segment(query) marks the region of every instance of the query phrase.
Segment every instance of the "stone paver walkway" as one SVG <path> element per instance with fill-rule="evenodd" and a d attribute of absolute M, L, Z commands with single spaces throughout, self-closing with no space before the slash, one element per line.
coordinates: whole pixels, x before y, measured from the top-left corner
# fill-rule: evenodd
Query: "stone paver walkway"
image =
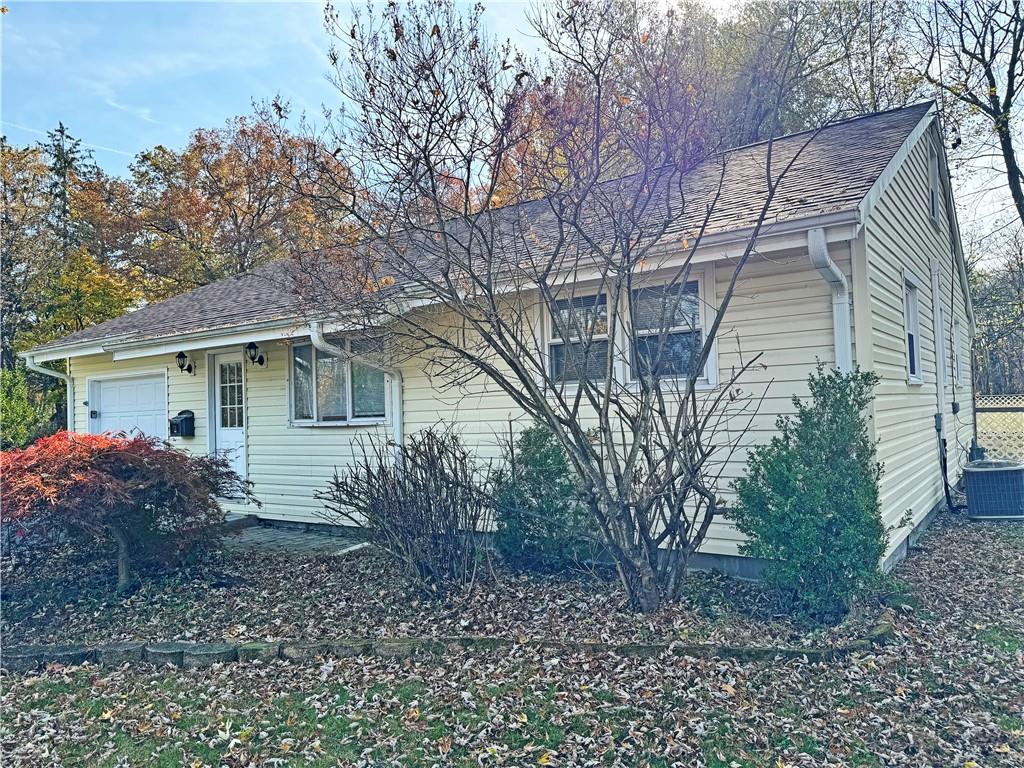
<path fill-rule="evenodd" d="M 264 551 L 276 554 L 319 554 L 336 555 L 362 543 L 362 539 L 353 535 L 330 533 L 314 530 L 272 527 L 257 525 L 227 535 L 224 540 L 225 546 L 236 551 Z"/>

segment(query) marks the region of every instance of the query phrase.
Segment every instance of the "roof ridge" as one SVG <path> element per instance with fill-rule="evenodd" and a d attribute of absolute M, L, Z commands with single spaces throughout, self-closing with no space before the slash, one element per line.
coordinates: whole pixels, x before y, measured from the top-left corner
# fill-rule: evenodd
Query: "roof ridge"
<path fill-rule="evenodd" d="M 732 153 L 813 133 L 820 132 L 862 120 L 875 118 L 892 113 L 934 105 L 936 99 L 929 99 L 920 102 L 848 117 L 814 128 L 810 128 L 765 139 L 718 150 L 710 153 L 683 173 L 691 173 L 709 161 L 727 156 Z M 481 216 L 519 207 L 524 208 L 542 203 L 554 197 L 555 193 L 549 193 L 539 197 L 527 200 L 511 201 L 498 206 L 485 208 L 468 215 L 472 216 Z M 597 182 L 598 186 L 619 182 L 638 176 L 646 171 L 639 170 L 632 173 L 603 179 Z M 454 213 L 449 216 L 434 220 L 438 224 L 461 220 L 465 214 Z M 664 163 L 650 169 L 647 173 L 655 173 L 670 167 L 673 163 Z"/>
<path fill-rule="evenodd" d="M 805 134 L 817 132 L 859 121 L 878 117 L 896 112 L 907 111 L 926 106 L 935 104 L 934 98 L 913 104 L 901 106 L 859 115 L 855 115 L 832 122 L 816 128 L 811 128 L 733 147 L 722 151 L 723 155 L 731 152 L 763 145 L 785 139 L 794 138 Z"/>

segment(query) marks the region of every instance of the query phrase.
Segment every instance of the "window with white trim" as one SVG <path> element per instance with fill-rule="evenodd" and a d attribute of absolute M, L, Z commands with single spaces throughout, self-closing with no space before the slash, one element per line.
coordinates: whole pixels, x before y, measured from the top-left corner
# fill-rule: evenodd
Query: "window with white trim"
<path fill-rule="evenodd" d="M 344 359 L 315 348 L 310 343 L 292 346 L 291 355 L 291 422 L 302 425 L 333 425 L 382 421 L 385 417 L 387 400 L 385 374 L 380 368 L 360 361 L 358 358 Z M 353 340 L 339 345 L 355 355 L 379 352 L 379 345 L 372 340 Z"/>
<path fill-rule="evenodd" d="M 961 385 L 961 351 L 963 343 L 962 328 L 958 318 L 954 318 L 952 329 L 952 352 L 950 361 L 952 377 L 952 381 L 957 385 Z"/>
<path fill-rule="evenodd" d="M 556 381 L 564 383 L 575 383 L 583 379 L 594 381 L 604 380 L 608 367 L 610 350 L 607 293 L 597 293 L 555 300 L 551 317 L 552 332 L 548 344 L 551 377 Z"/>
<path fill-rule="evenodd" d="M 699 282 L 695 280 L 683 283 L 635 288 L 631 293 L 633 332 L 634 339 L 631 357 L 633 379 L 649 375 L 660 378 L 689 376 L 702 344 L 702 331 Z"/>
<path fill-rule="evenodd" d="M 903 282 L 905 338 L 908 382 L 917 383 L 922 383 L 921 368 L 920 306 L 920 296 L 919 283 L 907 274 Z"/>
<path fill-rule="evenodd" d="M 941 218 L 941 188 L 939 172 L 939 160 L 937 152 L 934 148 L 929 148 L 929 213 L 934 222 L 939 223 Z"/>

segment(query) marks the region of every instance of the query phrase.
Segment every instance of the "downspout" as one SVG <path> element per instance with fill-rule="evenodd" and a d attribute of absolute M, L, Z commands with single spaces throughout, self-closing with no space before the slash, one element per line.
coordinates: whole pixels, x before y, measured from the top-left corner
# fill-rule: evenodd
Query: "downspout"
<path fill-rule="evenodd" d="M 847 279 L 840 268 L 833 262 L 828 253 L 828 248 L 823 227 L 808 230 L 808 250 L 811 263 L 831 288 L 835 358 L 835 365 L 840 372 L 847 373 L 851 371 L 853 366 L 852 355 L 852 339 L 850 321 L 850 292 Z"/>
<path fill-rule="evenodd" d="M 66 427 L 67 431 L 74 431 L 74 384 L 73 379 L 69 374 L 60 372 L 50 368 L 44 367 L 36 363 L 33 355 L 28 355 L 23 358 L 27 369 L 37 373 L 59 379 L 65 383 L 66 389 Z M 67 364 L 70 371 L 70 358 Z"/>
<path fill-rule="evenodd" d="M 403 403 L 403 379 L 401 373 L 398 369 L 382 368 L 392 379 L 392 401 L 391 418 L 396 457 L 400 456 L 401 448 L 404 442 Z M 348 360 L 351 356 L 349 352 L 338 346 L 329 342 L 324 335 L 321 322 L 317 321 L 311 321 L 308 326 L 311 342 L 316 349 L 331 355 Z"/>

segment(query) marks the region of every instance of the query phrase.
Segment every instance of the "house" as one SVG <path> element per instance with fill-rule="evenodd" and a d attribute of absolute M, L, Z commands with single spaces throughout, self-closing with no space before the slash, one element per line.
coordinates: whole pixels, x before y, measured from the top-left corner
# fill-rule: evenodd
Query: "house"
<path fill-rule="evenodd" d="M 772 150 L 780 156 L 805 146 L 783 181 L 757 240 L 755 255 L 743 271 L 704 376 L 709 389 L 726 377 L 741 353 L 761 352 L 764 370 L 751 371 L 745 386 L 766 388 L 766 396 L 750 435 L 764 441 L 772 435 L 776 415 L 792 411 L 791 396 L 806 394 L 806 379 L 819 360 L 847 371 L 855 363 L 882 378 L 869 415 L 884 470 L 880 494 L 885 524 L 895 526 L 909 509 L 915 525 L 924 522 L 945 496 L 939 451 L 945 450 L 951 479 L 960 473 L 973 433 L 970 351 L 974 322 L 935 104 L 927 103 L 842 121 L 815 133 L 777 139 Z M 351 461 L 369 435 L 399 438 L 440 422 L 453 423 L 480 456 L 494 455 L 500 435 L 523 414 L 511 399 L 483 381 L 470 382 L 453 392 L 439 385 L 426 363 L 405 362 L 399 370 L 384 370 L 358 361 L 360 339 L 327 339 L 317 316 L 280 278 L 289 265 L 280 262 L 149 306 L 25 352 L 29 367 L 67 380 L 70 429 L 87 432 L 142 430 L 190 451 L 227 451 L 263 503 L 258 516 L 281 521 L 319 522 L 314 492 Z M 730 150 L 720 198 L 693 260 L 695 268 L 687 286 L 702 302 L 696 323 L 703 325 L 732 274 L 731 260 L 742 250 L 758 212 L 766 144 Z M 702 551 L 722 564 L 736 563 L 739 535 L 724 519 L 713 526 Z M 169 435 L 168 418 L 189 411 L 194 419 L 194 434 Z M 895 529 L 887 557 L 891 562 L 905 550 L 912 526 Z M 57 359 L 67 360 L 67 376 L 40 365 Z M 697 168 L 688 182 L 696 189 L 712 172 Z M 330 355 L 339 343 L 356 356 L 350 361 Z M 741 455 L 730 470 L 734 477 L 744 468 Z M 630 376 L 627 359 L 615 375 Z"/>

